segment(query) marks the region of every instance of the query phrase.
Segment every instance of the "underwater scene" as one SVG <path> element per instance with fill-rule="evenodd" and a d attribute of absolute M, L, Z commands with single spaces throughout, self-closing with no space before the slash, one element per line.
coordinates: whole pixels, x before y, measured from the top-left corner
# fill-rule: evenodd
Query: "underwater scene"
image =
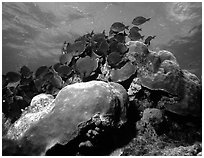
<path fill-rule="evenodd" d="M 202 2 L 196 2 L 2 2 L 2 156 L 9 156 L 202 156 Z"/>

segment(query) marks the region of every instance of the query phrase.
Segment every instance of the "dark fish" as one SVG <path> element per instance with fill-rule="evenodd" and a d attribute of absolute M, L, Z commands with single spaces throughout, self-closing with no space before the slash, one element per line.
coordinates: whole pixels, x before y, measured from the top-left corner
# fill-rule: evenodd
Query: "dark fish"
<path fill-rule="evenodd" d="M 82 54 L 86 48 L 86 41 L 78 41 L 76 42 L 71 45 L 71 50 L 73 51 L 71 51 L 73 54 L 73 56 L 77 56 Z"/>
<path fill-rule="evenodd" d="M 10 83 L 15 83 L 21 80 L 21 75 L 19 73 L 13 72 L 8 72 L 6 75 L 6 80 Z"/>
<path fill-rule="evenodd" d="M 119 52 L 113 52 L 109 54 L 107 58 L 108 65 L 112 66 L 110 67 L 115 67 L 122 59 L 122 57 Z"/>
<path fill-rule="evenodd" d="M 122 54 L 124 54 L 127 50 L 128 49 L 126 45 L 125 44 L 120 42 L 114 41 L 110 46 L 110 51 L 113 52 L 118 52 Z"/>
<path fill-rule="evenodd" d="M 50 81 L 54 74 L 54 73 L 50 71 L 48 72 L 43 76 L 43 80 L 46 81 Z"/>
<path fill-rule="evenodd" d="M 115 32 L 112 30 L 109 31 L 109 36 L 112 36 L 117 34 L 119 32 Z"/>
<path fill-rule="evenodd" d="M 111 37 L 111 38 L 107 40 L 108 44 L 110 45 L 115 42 L 117 42 L 115 38 L 113 37 Z"/>
<path fill-rule="evenodd" d="M 150 41 L 156 37 L 157 36 L 148 36 L 145 40 L 145 42 L 144 43 L 149 46 L 150 45 Z"/>
<path fill-rule="evenodd" d="M 128 31 L 129 26 L 125 26 L 123 23 L 119 22 L 116 22 L 112 24 L 110 28 L 110 30 L 112 30 L 114 32 L 120 32 L 125 30 L 126 28 Z"/>
<path fill-rule="evenodd" d="M 88 33 L 76 39 L 74 42 L 81 41 L 89 42 L 91 39 L 94 33 L 93 34 L 93 30 L 91 33 Z"/>
<path fill-rule="evenodd" d="M 132 24 L 138 26 L 143 24 L 151 19 L 152 18 L 146 18 L 142 16 L 137 16 L 139 17 L 134 18 L 132 22 Z"/>
<path fill-rule="evenodd" d="M 138 26 L 135 26 L 131 28 L 129 32 L 130 34 L 133 33 L 137 32 L 142 31 L 142 29 L 137 27 Z"/>
<path fill-rule="evenodd" d="M 92 59 L 91 57 L 87 56 L 86 57 L 78 59 L 76 63 L 76 67 L 77 73 L 78 71 L 82 79 L 89 77 L 94 70 L 96 70 L 97 66 L 98 68 L 98 63 L 96 59 Z"/>
<path fill-rule="evenodd" d="M 116 50 L 116 53 L 118 48 L 117 47 L 118 42 L 114 39 L 110 45 L 109 47 L 110 51 L 111 52 L 115 52 Z"/>
<path fill-rule="evenodd" d="M 46 66 L 42 66 L 38 68 L 35 73 L 35 78 L 43 78 L 43 76 L 47 73 L 49 68 Z"/>
<path fill-rule="evenodd" d="M 143 40 L 144 39 L 144 35 L 143 37 L 139 32 L 135 32 L 128 35 L 128 37 L 129 37 L 131 41 L 137 41 L 141 39 Z"/>
<path fill-rule="evenodd" d="M 94 34 L 92 38 L 92 41 L 95 42 L 100 42 L 102 40 L 106 39 L 107 37 L 105 33 L 105 29 L 102 33 Z"/>
<path fill-rule="evenodd" d="M 126 43 L 121 43 L 120 41 L 117 45 L 117 49 L 119 53 L 120 51 L 120 54 L 124 54 L 128 51 L 128 47 L 124 44 Z"/>
<path fill-rule="evenodd" d="M 73 57 L 73 54 L 71 53 L 65 53 L 67 54 L 62 54 L 59 59 L 61 65 L 62 64 L 67 64 L 68 65 L 71 61 Z"/>
<path fill-rule="evenodd" d="M 123 43 L 125 43 L 126 37 L 127 35 L 124 30 L 124 33 L 119 33 L 115 35 L 114 34 L 114 38 L 116 39 L 116 41 Z"/>
<path fill-rule="evenodd" d="M 58 69 L 61 65 L 61 63 L 55 63 L 57 64 L 53 65 L 54 70 L 57 72 L 58 72 Z"/>
<path fill-rule="evenodd" d="M 108 49 L 109 49 L 109 45 L 105 39 L 102 40 L 96 44 L 94 49 L 95 51 L 94 52 L 98 55 L 100 56 L 104 56 L 105 55 L 106 57 L 107 53 Z"/>
<path fill-rule="evenodd" d="M 38 92 L 41 92 L 41 89 L 44 83 L 43 79 L 42 78 L 38 78 L 34 80 L 34 83 L 36 88 Z"/>
<path fill-rule="evenodd" d="M 20 71 L 21 75 L 25 78 L 30 78 L 32 74 L 31 70 L 26 66 L 25 65 L 21 67 Z"/>
<path fill-rule="evenodd" d="M 32 78 L 21 78 L 20 85 L 24 86 L 28 86 L 33 80 Z"/>
<path fill-rule="evenodd" d="M 63 81 L 62 78 L 58 75 L 56 74 L 55 73 L 51 79 L 51 82 L 53 86 L 59 89 L 61 89 L 63 85 Z"/>
<path fill-rule="evenodd" d="M 64 76 L 69 76 L 72 72 L 72 67 L 67 66 L 65 65 L 61 65 L 58 69 L 58 73 L 61 77 Z"/>

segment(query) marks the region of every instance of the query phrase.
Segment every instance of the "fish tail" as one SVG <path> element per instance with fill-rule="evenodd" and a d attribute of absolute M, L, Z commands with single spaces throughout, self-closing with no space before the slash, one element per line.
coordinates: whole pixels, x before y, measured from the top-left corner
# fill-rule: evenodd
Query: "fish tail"
<path fill-rule="evenodd" d="M 157 36 L 155 35 L 152 37 L 155 38 Z"/>
<path fill-rule="evenodd" d="M 127 36 L 128 35 L 124 30 L 124 36 Z"/>
<path fill-rule="evenodd" d="M 152 18 L 151 17 L 146 20 L 147 21 L 148 21 Z"/>
<path fill-rule="evenodd" d="M 129 26 L 125 26 L 125 29 L 129 30 Z"/>

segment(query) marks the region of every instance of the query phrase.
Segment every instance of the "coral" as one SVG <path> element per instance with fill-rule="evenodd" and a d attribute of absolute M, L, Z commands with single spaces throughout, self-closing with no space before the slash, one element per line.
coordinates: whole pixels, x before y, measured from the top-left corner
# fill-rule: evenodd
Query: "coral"
<path fill-rule="evenodd" d="M 170 105 L 166 104 L 165 106 L 166 110 L 174 112 L 181 115 L 190 115 L 200 117 L 201 113 L 201 86 L 199 80 L 193 75 L 186 71 L 182 71 L 177 62 L 173 54 L 169 52 L 164 50 L 157 53 L 155 52 L 148 51 L 147 47 L 141 42 L 135 41 L 131 41 L 127 43 L 129 49 L 129 53 L 128 51 L 127 56 L 133 64 L 134 63 L 137 67 L 137 77 L 139 78 L 141 85 L 148 88 L 152 90 L 160 90 L 165 91 L 169 93 L 178 97 L 179 101 L 177 104 Z"/>
<path fill-rule="evenodd" d="M 46 100 L 51 97 L 43 94 L 38 97 L 34 98 L 31 103 L 31 108 L 34 105 L 39 105 L 42 110 L 28 110 L 9 130 L 5 138 L 9 140 L 12 139 L 18 142 L 18 147 L 20 148 L 19 153 L 14 154 L 21 155 L 44 155 L 46 151 L 57 143 L 64 145 L 78 136 L 83 128 L 89 127 L 90 122 L 95 122 L 100 119 L 103 125 L 109 127 L 119 127 L 126 122 L 126 111 L 128 107 L 128 99 L 127 94 L 125 90 L 121 85 L 114 83 L 107 83 L 100 81 L 92 81 L 90 82 L 82 83 L 78 83 L 66 86 L 60 91 L 54 100 L 51 99 L 47 105 L 41 105 L 41 100 Z M 4 150 L 8 149 L 4 147 Z"/>

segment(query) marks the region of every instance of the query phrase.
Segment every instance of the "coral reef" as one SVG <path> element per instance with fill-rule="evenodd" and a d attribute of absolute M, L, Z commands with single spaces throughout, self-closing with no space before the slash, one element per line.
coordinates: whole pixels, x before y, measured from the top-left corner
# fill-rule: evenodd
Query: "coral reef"
<path fill-rule="evenodd" d="M 42 65 L 34 73 L 25 65 L 20 68 L 19 72 L 7 72 L 7 74 L 2 76 L 2 148 L 3 155 L 16 155 L 20 156 L 25 155 L 88 155 L 159 155 L 178 156 L 189 155 L 202 155 L 202 85 L 198 77 L 186 70 L 182 70 L 173 53 L 166 50 L 159 50 L 157 53 L 149 49 L 150 42 L 157 36 L 149 36 L 143 41 L 144 35 L 141 35 L 142 29 L 138 27 L 151 19 L 138 16 L 131 23 L 136 26 L 131 27 L 128 34 L 125 32 L 130 28 L 119 21 L 110 26 L 109 36 L 106 35 L 105 30 L 101 33 L 88 33 L 78 38 L 72 43 L 65 41 L 62 47 L 58 62 L 51 66 Z"/>
<path fill-rule="evenodd" d="M 121 85 L 114 83 L 107 83 L 100 81 L 91 81 L 84 83 L 78 83 L 66 86 L 58 93 L 57 97 L 53 101 L 53 97 L 49 95 L 41 94 L 33 98 L 30 107 L 22 114 L 21 118 L 12 125 L 9 129 L 7 133 L 4 137 L 3 141 L 12 140 L 16 143 L 17 148 L 21 149 L 14 155 L 44 155 L 46 152 L 46 150 L 52 147 L 56 144 L 60 144 L 65 145 L 79 135 L 82 130 L 89 127 L 92 122 L 99 125 L 102 123 L 102 125 L 110 128 L 113 127 L 119 127 L 123 125 L 126 121 L 126 111 L 128 107 L 128 97 L 125 90 Z M 7 153 L 8 148 L 4 147 L 3 152 Z"/>

